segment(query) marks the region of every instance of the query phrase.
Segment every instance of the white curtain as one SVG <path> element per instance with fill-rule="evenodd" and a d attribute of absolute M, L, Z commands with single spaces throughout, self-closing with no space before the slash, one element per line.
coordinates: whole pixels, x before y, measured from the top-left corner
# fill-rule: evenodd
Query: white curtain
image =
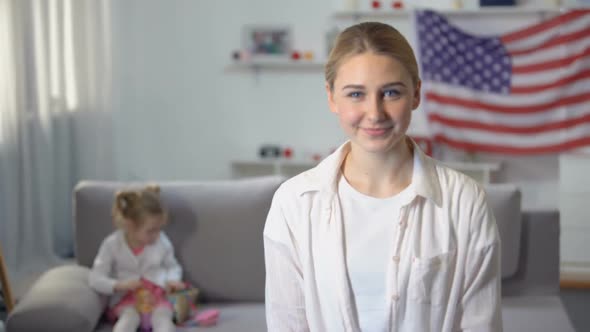
<path fill-rule="evenodd" d="M 110 102 L 110 15 L 109 0 L 0 0 L 0 242 L 11 273 L 17 278 L 19 274 L 42 270 L 58 262 L 58 257 L 70 254 L 73 248 L 73 234 L 71 201 L 72 189 L 80 178 L 112 178 L 112 160 Z"/>

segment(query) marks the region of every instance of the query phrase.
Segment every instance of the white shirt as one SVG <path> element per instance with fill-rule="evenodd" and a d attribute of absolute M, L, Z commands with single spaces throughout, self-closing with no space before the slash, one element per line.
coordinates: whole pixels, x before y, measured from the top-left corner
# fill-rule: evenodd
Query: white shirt
<path fill-rule="evenodd" d="M 391 260 L 391 245 L 398 227 L 396 222 L 402 205 L 408 203 L 411 198 L 411 188 L 406 188 L 396 195 L 388 198 L 375 198 L 359 192 L 350 185 L 344 176 L 341 175 L 338 186 L 338 197 L 341 203 L 344 235 L 345 239 L 344 243 L 347 268 L 353 297 L 353 305 L 358 318 L 360 329 L 365 332 L 384 332 L 389 331 L 389 319 L 387 301 L 387 284 L 386 273 Z"/>
<path fill-rule="evenodd" d="M 117 281 L 128 280 L 136 280 L 142 277 L 162 287 L 169 281 L 180 281 L 182 276 L 182 270 L 175 257 L 173 246 L 164 232 L 160 232 L 160 236 L 156 242 L 146 246 L 140 254 L 136 256 L 128 245 L 122 229 L 114 232 L 104 239 L 100 247 L 89 275 L 89 285 L 98 292 L 107 295 L 113 295 L 110 302 L 111 306 L 119 302 L 122 294 L 114 294 L 114 286 Z"/>
<path fill-rule="evenodd" d="M 414 142 L 414 158 L 411 202 L 402 206 L 397 222 L 398 229 L 391 243 L 391 263 L 387 267 L 386 304 L 390 331 L 414 332 L 425 331 L 502 331 L 501 312 L 500 241 L 494 217 L 487 204 L 484 191 L 474 180 L 424 155 Z M 353 306 L 353 295 L 346 266 L 341 203 L 336 192 L 342 161 L 350 149 L 350 143 L 346 143 L 316 167 L 283 183 L 274 195 L 264 230 L 266 272 L 266 312 L 268 329 L 273 332 L 304 331 L 325 332 L 360 331 L 358 319 Z"/>

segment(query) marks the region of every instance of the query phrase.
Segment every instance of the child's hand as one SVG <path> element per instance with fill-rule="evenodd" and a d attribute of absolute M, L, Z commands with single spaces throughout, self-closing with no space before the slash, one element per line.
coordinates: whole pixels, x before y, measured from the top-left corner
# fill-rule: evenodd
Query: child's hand
<path fill-rule="evenodd" d="M 132 280 L 118 281 L 115 285 L 114 290 L 117 292 L 121 292 L 132 291 L 142 286 L 142 282 L 140 280 L 136 279 L 137 280 Z"/>
<path fill-rule="evenodd" d="M 177 291 L 182 290 L 184 290 L 186 287 L 185 283 L 178 281 L 168 281 L 166 284 L 166 290 L 168 293 Z"/>

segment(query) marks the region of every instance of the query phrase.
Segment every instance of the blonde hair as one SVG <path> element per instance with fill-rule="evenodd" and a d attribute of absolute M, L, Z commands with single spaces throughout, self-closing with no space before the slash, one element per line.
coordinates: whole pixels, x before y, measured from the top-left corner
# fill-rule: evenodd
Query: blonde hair
<path fill-rule="evenodd" d="M 146 216 L 161 216 L 166 217 L 166 211 L 159 197 L 160 190 L 159 186 L 151 185 L 139 190 L 126 190 L 118 191 L 115 195 L 115 199 L 112 210 L 115 223 L 118 227 L 123 227 L 127 221 L 132 222 L 134 226 L 142 226 Z"/>
<path fill-rule="evenodd" d="M 399 61 L 408 71 L 415 87 L 420 82 L 418 65 L 414 52 L 405 37 L 397 30 L 391 26 L 383 23 L 375 22 L 364 22 L 348 27 L 339 34 L 331 51 L 325 67 L 325 79 L 330 88 L 333 89 L 338 70 L 342 62 L 355 55 L 362 54 L 369 51 L 379 55 L 383 55 L 391 57 Z"/>

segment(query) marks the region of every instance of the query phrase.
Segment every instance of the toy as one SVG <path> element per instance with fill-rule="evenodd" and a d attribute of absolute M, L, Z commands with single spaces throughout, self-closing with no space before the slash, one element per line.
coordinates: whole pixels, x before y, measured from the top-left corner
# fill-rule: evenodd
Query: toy
<path fill-rule="evenodd" d="M 174 310 L 174 320 L 177 325 L 182 326 L 211 326 L 216 324 L 219 316 L 219 311 L 215 309 L 206 310 L 199 312 L 195 304 L 199 293 L 199 290 L 187 284 L 185 289 L 173 292 L 168 294 L 168 299 L 170 303 L 172 303 Z"/>
<path fill-rule="evenodd" d="M 183 324 L 191 317 L 191 313 L 195 302 L 199 293 L 198 288 L 189 288 L 168 294 L 168 299 L 173 306 L 174 310 L 174 321 L 178 324 Z"/>
<path fill-rule="evenodd" d="M 134 291 L 135 303 L 136 309 L 140 315 L 140 331 L 151 331 L 151 314 L 156 306 L 157 300 L 163 298 L 165 293 L 165 290 L 158 286 L 148 281 L 149 280 L 142 279 L 142 286 Z"/>
<path fill-rule="evenodd" d="M 133 291 L 128 292 L 121 300 L 120 305 L 134 304 L 137 311 L 140 315 L 140 322 L 139 331 L 144 332 L 152 331 L 151 322 L 151 315 L 154 309 L 164 301 L 165 305 L 169 304 L 173 311 L 173 319 L 176 325 L 181 326 L 211 326 L 216 324 L 219 316 L 219 311 L 214 309 L 198 311 L 195 304 L 199 293 L 198 289 L 185 284 L 185 289 L 168 293 L 161 287 L 145 279 L 141 279 L 142 286 Z M 114 313 L 108 313 L 111 319 L 115 319 Z"/>

